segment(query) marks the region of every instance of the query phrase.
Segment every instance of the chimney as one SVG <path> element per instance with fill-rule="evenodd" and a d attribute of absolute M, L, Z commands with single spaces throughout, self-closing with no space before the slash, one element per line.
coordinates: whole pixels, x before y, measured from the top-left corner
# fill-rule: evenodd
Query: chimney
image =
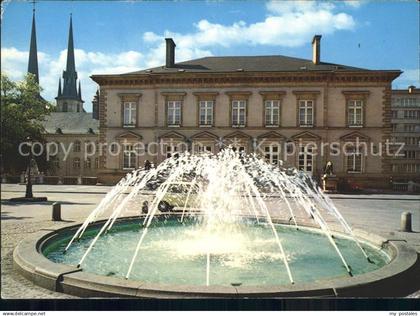
<path fill-rule="evenodd" d="M 408 92 L 409 94 L 413 93 L 416 87 L 412 85 L 411 84 L 408 88 Z"/>
<path fill-rule="evenodd" d="M 315 35 L 313 38 L 312 43 L 313 53 L 313 57 L 312 59 L 314 64 L 316 65 L 320 63 L 320 45 L 321 35 Z"/>
<path fill-rule="evenodd" d="M 175 49 L 176 45 L 172 38 L 167 38 L 165 39 L 166 43 L 166 66 L 167 68 L 171 68 L 174 67 L 175 63 Z"/>

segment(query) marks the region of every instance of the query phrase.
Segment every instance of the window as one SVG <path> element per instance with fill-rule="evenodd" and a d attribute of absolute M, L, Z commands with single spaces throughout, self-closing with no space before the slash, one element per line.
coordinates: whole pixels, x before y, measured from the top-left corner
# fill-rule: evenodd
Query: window
<path fill-rule="evenodd" d="M 350 173 L 361 173 L 362 171 L 362 153 L 359 149 L 353 148 L 348 151 L 347 156 L 347 172 Z"/>
<path fill-rule="evenodd" d="M 177 154 L 177 146 L 175 145 L 167 145 L 166 148 L 166 158 L 171 158 L 172 156 Z"/>
<path fill-rule="evenodd" d="M 399 104 L 400 102 L 400 106 L 405 107 L 413 107 L 417 106 L 417 103 L 415 98 L 401 98 Z"/>
<path fill-rule="evenodd" d="M 404 170 L 408 173 L 415 173 L 417 168 L 416 169 L 416 164 L 406 164 L 406 170 Z"/>
<path fill-rule="evenodd" d="M 199 104 L 199 114 L 200 116 L 199 121 L 200 126 L 212 126 L 213 124 L 213 112 L 214 102 L 212 101 L 200 101 Z"/>
<path fill-rule="evenodd" d="M 409 159 L 415 159 L 416 157 L 416 151 L 412 150 L 408 151 L 404 151 L 404 158 Z"/>
<path fill-rule="evenodd" d="M 96 147 L 94 147 L 94 145 L 95 143 L 91 141 L 88 141 L 85 143 L 86 153 L 90 154 L 94 154 Z"/>
<path fill-rule="evenodd" d="M 405 137 L 404 140 L 405 144 L 408 145 L 416 145 L 417 142 L 416 137 Z"/>
<path fill-rule="evenodd" d="M 73 152 L 80 152 L 81 150 L 81 142 L 79 141 L 75 141 L 74 144 Z"/>
<path fill-rule="evenodd" d="M 404 113 L 404 118 L 407 119 L 420 119 L 420 111 L 416 110 L 405 110 Z"/>
<path fill-rule="evenodd" d="M 246 123 L 246 101 L 244 100 L 236 100 L 232 101 L 232 126 L 235 127 L 244 127 Z"/>
<path fill-rule="evenodd" d="M 202 153 L 206 152 L 207 153 L 212 153 L 213 151 L 212 146 L 208 145 L 199 145 L 197 146 L 198 152 L 198 153 Z"/>
<path fill-rule="evenodd" d="M 68 112 L 68 106 L 67 102 L 64 102 L 63 105 L 63 112 Z"/>
<path fill-rule="evenodd" d="M 73 161 L 73 168 L 76 169 L 80 169 L 80 158 L 74 158 Z"/>
<path fill-rule="evenodd" d="M 276 145 L 271 145 L 269 146 L 265 146 L 264 150 L 265 154 L 265 160 L 270 163 L 276 165 L 278 165 L 279 161 L 279 147 Z"/>
<path fill-rule="evenodd" d="M 56 169 L 60 168 L 60 164 L 59 159 L 57 155 L 56 155 L 52 157 L 51 162 L 52 160 L 52 166 L 53 164 L 54 168 L 58 168 Z"/>
<path fill-rule="evenodd" d="M 416 125 L 414 124 L 405 124 L 404 127 L 404 132 L 415 132 L 416 128 Z"/>
<path fill-rule="evenodd" d="M 361 127 L 363 124 L 363 101 L 361 100 L 349 100 L 348 103 L 348 125 L 351 127 Z"/>
<path fill-rule="evenodd" d="M 232 149 L 234 152 L 238 151 L 240 153 L 244 153 L 245 151 L 245 146 L 241 146 L 237 147 L 233 146 Z"/>
<path fill-rule="evenodd" d="M 112 155 L 113 154 L 114 155 L 118 153 L 119 149 L 116 143 L 112 143 L 110 147 L 110 151 Z"/>
<path fill-rule="evenodd" d="M 397 110 L 393 110 L 392 113 L 392 118 L 396 119 L 397 117 L 398 119 L 398 111 Z"/>
<path fill-rule="evenodd" d="M 95 159 L 95 168 L 98 169 L 99 169 L 99 159 L 97 156 Z"/>
<path fill-rule="evenodd" d="M 279 126 L 280 106 L 280 101 L 278 100 L 269 100 L 265 101 L 265 122 L 266 126 Z"/>
<path fill-rule="evenodd" d="M 136 158 L 137 158 L 135 150 L 133 145 L 129 144 L 125 144 L 124 146 L 123 159 L 123 169 L 132 169 L 136 168 Z"/>
<path fill-rule="evenodd" d="M 87 169 L 91 169 L 92 165 L 91 162 L 91 158 L 86 158 L 86 160 L 84 162 L 84 168 Z"/>
<path fill-rule="evenodd" d="M 299 103 L 299 125 L 302 127 L 312 127 L 313 125 L 313 100 L 300 100 Z"/>
<path fill-rule="evenodd" d="M 398 129 L 398 124 L 391 124 L 392 132 L 396 132 Z"/>
<path fill-rule="evenodd" d="M 124 106 L 123 111 L 124 118 L 123 125 L 131 127 L 136 125 L 136 102 L 124 102 Z"/>
<path fill-rule="evenodd" d="M 307 146 L 302 145 L 300 147 L 298 159 L 298 170 L 306 172 L 312 174 L 313 170 L 313 150 L 312 146 L 305 145 Z"/>
<path fill-rule="evenodd" d="M 167 125 L 170 126 L 180 126 L 181 122 L 181 101 L 168 101 L 167 104 Z"/>

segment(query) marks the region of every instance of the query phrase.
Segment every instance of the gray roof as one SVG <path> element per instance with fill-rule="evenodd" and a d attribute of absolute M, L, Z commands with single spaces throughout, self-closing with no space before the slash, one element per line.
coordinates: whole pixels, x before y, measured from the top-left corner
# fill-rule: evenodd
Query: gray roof
<path fill-rule="evenodd" d="M 93 119 L 92 113 L 78 112 L 54 112 L 46 116 L 44 121 L 42 122 L 45 129 L 48 134 L 60 134 L 60 129 L 62 134 L 93 134 L 91 133 L 98 134 L 99 130 L 99 120 Z"/>
<path fill-rule="evenodd" d="M 252 72 L 262 72 L 266 71 L 271 72 L 328 71 L 367 71 L 367 69 L 358 68 L 354 67 L 330 63 L 322 62 L 316 65 L 310 60 L 278 55 L 273 56 L 236 56 L 214 57 L 208 57 L 177 63 L 171 68 L 167 68 L 163 66 L 148 69 L 134 72 L 126 73 L 129 74 L 164 73 L 188 72 L 199 73 L 239 72 L 237 71 Z"/>

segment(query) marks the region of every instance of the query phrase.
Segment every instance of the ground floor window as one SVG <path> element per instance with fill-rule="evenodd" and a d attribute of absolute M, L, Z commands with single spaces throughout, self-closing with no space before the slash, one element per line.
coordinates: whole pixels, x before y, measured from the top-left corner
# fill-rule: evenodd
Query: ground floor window
<path fill-rule="evenodd" d="M 236 152 L 236 151 L 241 152 L 239 153 L 245 152 L 245 146 L 234 146 L 233 145 L 232 150 Z"/>
<path fill-rule="evenodd" d="M 211 145 L 197 145 L 196 149 L 198 153 L 204 153 L 204 152 L 208 153 L 212 153 L 213 151 L 213 149 Z"/>
<path fill-rule="evenodd" d="M 279 147 L 276 145 L 268 145 L 270 146 L 265 146 L 264 150 L 265 156 L 265 160 L 271 164 L 278 165 L 279 161 Z"/>
<path fill-rule="evenodd" d="M 298 170 L 306 172 L 310 174 L 312 174 L 313 170 L 314 157 L 313 156 L 313 150 L 312 146 L 305 146 L 303 145 L 299 147 L 298 164 Z"/>
<path fill-rule="evenodd" d="M 54 155 L 56 156 L 54 156 L 51 158 L 52 164 L 55 167 L 53 168 L 58 168 L 56 169 L 60 168 L 60 161 L 58 157 L 59 156 Z"/>
<path fill-rule="evenodd" d="M 175 145 L 167 145 L 166 148 L 166 158 L 170 158 L 176 154 L 178 153 L 177 146 Z"/>
<path fill-rule="evenodd" d="M 362 171 L 362 153 L 360 149 L 353 148 L 348 152 L 347 157 L 347 172 L 350 173 L 361 173 Z"/>
<path fill-rule="evenodd" d="M 123 160 L 123 169 L 132 169 L 136 168 L 137 162 L 137 156 L 133 145 L 124 145 Z"/>

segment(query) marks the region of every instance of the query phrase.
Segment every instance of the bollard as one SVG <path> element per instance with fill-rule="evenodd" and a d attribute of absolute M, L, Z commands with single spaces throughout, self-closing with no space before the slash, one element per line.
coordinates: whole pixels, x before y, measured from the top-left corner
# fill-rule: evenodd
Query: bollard
<path fill-rule="evenodd" d="M 52 205 L 52 220 L 55 221 L 61 221 L 61 204 L 57 202 L 54 202 Z"/>
<path fill-rule="evenodd" d="M 409 212 L 403 212 L 401 215 L 401 231 L 404 232 L 412 232 L 412 214 Z"/>

